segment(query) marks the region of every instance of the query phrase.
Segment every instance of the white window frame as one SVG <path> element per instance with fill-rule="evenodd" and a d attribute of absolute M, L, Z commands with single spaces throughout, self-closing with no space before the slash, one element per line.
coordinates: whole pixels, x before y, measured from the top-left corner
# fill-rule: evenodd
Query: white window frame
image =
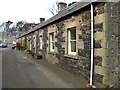
<path fill-rule="evenodd" d="M 72 45 L 71 47 L 71 42 L 75 41 L 76 43 L 76 40 L 71 40 L 71 33 L 70 32 L 72 31 L 68 29 L 68 54 L 77 55 L 77 53 L 76 52 L 72 52 L 71 49 Z M 74 27 L 72 28 L 77 28 L 75 27 Z M 72 29 L 71 27 L 70 29 Z M 75 29 L 75 31 L 76 31 L 76 30 Z"/>
<path fill-rule="evenodd" d="M 42 49 L 42 42 L 43 44 L 42 39 L 42 35 L 39 36 L 40 42 L 40 49 Z"/>
<path fill-rule="evenodd" d="M 52 51 L 53 53 L 55 46 L 53 46 L 54 44 L 54 32 L 49 34 L 50 36 L 49 35 L 50 39 L 50 51 Z M 54 47 L 54 48 L 53 49 L 53 47 Z"/>

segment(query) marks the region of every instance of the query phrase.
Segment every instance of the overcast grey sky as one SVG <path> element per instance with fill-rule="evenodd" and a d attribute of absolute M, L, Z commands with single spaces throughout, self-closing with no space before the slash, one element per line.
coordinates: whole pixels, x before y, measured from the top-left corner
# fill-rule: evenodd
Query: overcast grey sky
<path fill-rule="evenodd" d="M 55 2 L 56 0 L 0 0 L 0 22 L 5 22 L 9 20 L 14 21 L 12 22 L 17 22 L 23 20 L 24 20 L 28 22 L 33 22 L 37 23 L 39 22 L 39 18 L 43 17 L 44 18 L 48 19 L 48 18 L 52 17 L 52 15 L 48 10 L 49 6 Z M 64 2 L 69 3 L 73 1 L 80 1 L 78 0 L 57 0 L 59 1 L 66 1 Z"/>

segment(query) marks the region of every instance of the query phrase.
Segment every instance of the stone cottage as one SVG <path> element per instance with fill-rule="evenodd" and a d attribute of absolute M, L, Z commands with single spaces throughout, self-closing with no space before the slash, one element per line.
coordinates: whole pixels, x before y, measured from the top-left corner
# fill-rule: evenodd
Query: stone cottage
<path fill-rule="evenodd" d="M 66 7 L 67 5 L 63 3 L 59 3 L 60 9 L 59 13 L 54 16 L 46 21 L 44 21 L 43 17 L 41 20 L 42 22 L 38 25 L 24 33 L 20 36 L 17 38 L 23 47 L 25 46 L 27 50 L 31 50 L 33 52 L 31 53 L 36 53 L 42 56 L 43 60 L 46 60 L 54 64 L 56 64 L 67 70 L 76 74 L 80 77 L 84 77 L 91 85 L 93 84 L 100 83 L 106 86 L 107 87 L 112 87 L 116 86 L 116 87 L 120 86 L 118 82 L 119 82 L 118 63 L 120 60 L 120 45 L 119 47 L 120 42 L 119 38 L 120 34 L 118 31 L 119 31 L 120 25 L 120 19 L 119 21 L 120 15 L 120 2 L 98 2 L 92 1 L 94 2 L 78 2 L 68 7 Z M 61 5 L 63 5 L 65 9 L 61 9 Z"/>

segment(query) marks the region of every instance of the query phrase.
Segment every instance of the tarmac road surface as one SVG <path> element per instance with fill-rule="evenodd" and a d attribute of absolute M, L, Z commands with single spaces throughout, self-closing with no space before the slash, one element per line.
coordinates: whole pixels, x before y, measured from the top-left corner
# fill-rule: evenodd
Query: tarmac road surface
<path fill-rule="evenodd" d="M 35 59 L 30 55 L 22 51 L 17 50 L 13 50 L 10 48 L 3 48 L 2 51 L 2 88 L 82 88 L 86 86 L 87 82 L 87 81 L 79 79 L 80 78 L 76 77 L 68 72 L 62 69 L 61 69 L 55 65 L 53 65 L 48 62 L 44 60 L 39 60 Z M 0 49 L 0 54 L 1 52 L 1 47 Z"/>

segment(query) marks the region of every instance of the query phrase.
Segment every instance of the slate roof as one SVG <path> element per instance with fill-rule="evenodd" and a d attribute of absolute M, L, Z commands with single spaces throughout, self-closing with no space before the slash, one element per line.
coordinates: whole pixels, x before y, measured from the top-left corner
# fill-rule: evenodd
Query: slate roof
<path fill-rule="evenodd" d="M 85 7 L 90 4 L 92 3 L 90 2 L 78 2 L 74 4 L 59 12 L 59 13 L 47 20 L 42 23 L 41 23 L 38 25 L 34 27 L 26 32 L 25 32 L 21 35 L 17 38 L 19 38 L 23 37 L 23 36 L 31 33 L 45 26 L 58 20 L 64 17 L 77 11 L 83 8 L 84 7 Z M 95 2 L 94 0 L 92 1 Z M 96 0 L 98 1 L 100 0 Z"/>

